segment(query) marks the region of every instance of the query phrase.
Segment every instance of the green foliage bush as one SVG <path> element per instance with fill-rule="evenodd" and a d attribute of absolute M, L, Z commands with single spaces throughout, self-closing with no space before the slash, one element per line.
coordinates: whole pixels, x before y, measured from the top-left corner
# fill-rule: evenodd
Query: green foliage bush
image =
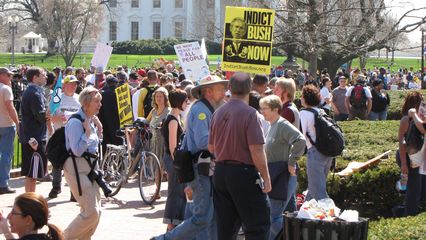
<path fill-rule="evenodd" d="M 402 203 L 402 198 L 395 189 L 395 184 L 399 177 L 400 172 L 395 160 L 395 151 L 397 148 L 397 134 L 399 125 L 399 121 L 349 121 L 348 122 L 338 122 L 344 133 L 346 141 L 346 147 L 342 156 L 336 157 L 336 173 L 344 169 L 350 161 L 364 162 L 391 149 L 392 151 L 388 158 L 382 161 L 378 166 L 361 173 L 356 173 L 349 177 L 345 177 L 333 176 L 329 174 L 327 182 L 328 193 L 339 208 L 358 210 L 361 216 L 375 218 L 382 216 L 391 216 L 391 208 Z M 306 159 L 304 156 L 300 163 L 300 172 L 298 179 L 300 192 L 307 189 L 306 164 Z"/>
<path fill-rule="evenodd" d="M 130 54 L 153 55 L 175 55 L 174 45 L 183 43 L 197 41 L 195 40 L 178 40 L 174 38 L 167 39 L 162 39 L 158 40 L 154 39 L 149 39 L 129 41 L 118 42 L 114 42 L 111 44 L 113 48 L 113 54 Z M 211 41 L 206 41 L 206 47 L 209 54 L 221 54 L 221 44 Z"/>
<path fill-rule="evenodd" d="M 416 239 L 426 239 L 426 225 L 425 227 L 426 219 L 426 213 L 422 213 L 414 217 L 409 217 L 390 219 L 382 219 L 375 221 L 369 223 L 369 240 L 386 240 L 391 239 L 395 240 Z"/>

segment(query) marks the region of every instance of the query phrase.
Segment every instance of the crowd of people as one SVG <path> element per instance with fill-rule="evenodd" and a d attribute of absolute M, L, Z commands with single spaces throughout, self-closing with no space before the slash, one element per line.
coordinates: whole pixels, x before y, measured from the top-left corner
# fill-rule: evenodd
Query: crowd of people
<path fill-rule="evenodd" d="M 315 113 L 324 112 L 338 121 L 358 119 L 386 120 L 390 99 L 386 90 L 391 83 L 380 68 L 370 73 L 356 70 L 348 74 L 339 71 L 333 80 L 325 70 L 314 80 L 305 70 L 293 74 L 291 70 L 274 69 L 270 75 L 235 73 L 227 80 L 220 70 L 195 83 L 185 77 L 182 71 L 170 64 L 161 67 L 132 69 L 118 66 L 115 70 L 72 68 L 56 68 L 51 72 L 36 67 L 22 68 L 17 73 L 0 67 L 0 110 L 7 113 L 0 118 L 0 136 L 1 157 L 0 194 L 15 193 L 8 185 L 14 135 L 18 133 L 23 148 L 21 173 L 25 178 L 25 193 L 17 198 L 14 208 L 8 217 L 10 223 L 17 217 L 25 218 L 31 214 L 19 204 L 23 198 L 40 203 L 44 211 L 45 200 L 36 193 L 36 180 L 48 176 L 47 159 L 45 149 L 49 137 L 58 129 L 65 127 L 66 146 L 71 155 L 64 164 L 63 173 L 72 193 L 72 200 L 79 203 L 80 212 L 63 232 L 49 224 L 49 239 L 89 239 L 95 232 L 101 215 L 99 183 L 99 145 L 113 144 L 120 145 L 123 141 L 114 134 L 120 127 L 120 122 L 115 89 L 124 84 L 129 84 L 134 118 L 143 117 L 149 121 L 152 134 L 149 147 L 159 158 L 168 182 L 167 199 L 163 221 L 167 226 L 167 232 L 152 239 L 234 239 L 241 227 L 247 239 L 275 239 L 283 227 L 283 211 L 297 211 L 295 195 L 297 186 L 298 160 L 306 151 L 307 157 L 306 170 L 308 182 L 307 200 L 329 198 L 325 183 L 333 160 L 316 149 Z M 414 202 L 407 207 L 408 215 L 417 213 L 420 200 L 418 188 L 425 187 L 424 177 L 409 166 L 403 146 L 400 146 L 402 173 L 409 175 L 409 187 L 408 198 Z M 194 172 L 194 179 L 187 183 L 179 183 L 173 164 L 177 146 L 191 153 Z M 52 187 L 48 198 L 56 198 L 62 191 L 62 169 L 52 168 Z M 37 223 L 27 232 L 16 229 L 6 230 L 5 218 L 0 215 L 0 223 L 4 233 L 15 232 L 22 240 L 25 235 L 36 234 L 38 229 L 47 224 L 47 220 Z M 409 93 L 404 112 L 419 106 Z M 300 105 L 306 110 L 300 111 L 294 102 L 297 89 L 301 89 Z M 62 72 L 62 93 L 52 91 Z M 59 107 L 52 112 L 50 102 L 60 98 Z M 405 116 L 401 121 L 400 140 L 406 130 Z M 22 114 L 19 120 L 17 111 Z M 108 197 L 108 188 L 104 192 Z"/>

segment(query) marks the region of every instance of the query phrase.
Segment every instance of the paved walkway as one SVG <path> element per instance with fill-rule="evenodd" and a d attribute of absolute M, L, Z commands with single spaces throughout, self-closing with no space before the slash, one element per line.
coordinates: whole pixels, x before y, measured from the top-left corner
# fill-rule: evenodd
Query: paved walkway
<path fill-rule="evenodd" d="M 131 182 L 126 186 L 124 186 L 116 196 L 108 199 L 102 199 L 102 213 L 100 223 L 93 237 L 94 240 L 123 239 L 133 239 L 144 240 L 160 234 L 165 231 L 166 225 L 162 223 L 162 218 L 165 205 L 166 197 L 167 182 L 162 183 L 161 193 L 162 197 L 152 206 L 144 204 L 139 193 L 137 182 Z M 64 186 L 61 193 L 57 198 L 48 200 L 51 217 L 49 221 L 63 229 L 69 224 L 79 211 L 78 203 L 69 202 L 70 196 L 70 192 L 68 187 Z M 17 190 L 17 194 L 12 194 L 0 195 L 0 207 L 6 215 L 10 212 L 15 197 L 24 192 L 24 178 L 11 179 L 11 187 Z M 50 182 L 37 183 L 36 192 L 47 197 L 52 186 Z M 0 234 L 0 239 L 4 239 L 4 235 Z"/>

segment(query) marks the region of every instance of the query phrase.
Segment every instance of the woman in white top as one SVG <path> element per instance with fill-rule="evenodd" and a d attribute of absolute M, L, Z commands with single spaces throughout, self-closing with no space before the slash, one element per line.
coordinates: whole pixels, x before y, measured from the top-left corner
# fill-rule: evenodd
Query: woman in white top
<path fill-rule="evenodd" d="M 327 157 L 318 151 L 312 142 L 316 142 L 316 134 L 314 113 L 303 109 L 300 113 L 301 127 L 306 140 L 307 152 L 307 158 L 306 167 L 308 182 L 308 193 L 305 200 L 315 199 L 318 200 L 329 197 L 326 190 L 326 181 L 329 170 L 332 163 L 332 157 Z M 301 101 L 303 108 L 310 108 L 316 111 L 322 111 L 318 108 L 321 98 L 318 88 L 313 85 L 305 85 L 302 90 Z"/>
<path fill-rule="evenodd" d="M 328 115 L 330 115 L 331 104 L 331 100 L 332 96 L 331 91 L 332 82 L 329 77 L 324 77 L 322 80 L 322 87 L 320 91 L 321 99 L 321 106 L 327 114 Z"/>

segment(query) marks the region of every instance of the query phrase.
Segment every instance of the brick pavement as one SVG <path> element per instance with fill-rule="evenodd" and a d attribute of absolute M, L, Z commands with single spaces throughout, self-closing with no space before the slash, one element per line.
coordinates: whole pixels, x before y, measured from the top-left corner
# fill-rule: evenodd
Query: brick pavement
<path fill-rule="evenodd" d="M 144 240 L 163 233 L 167 226 L 161 222 L 165 205 L 167 189 L 167 182 L 162 183 L 161 197 L 152 207 L 144 204 L 139 193 L 137 182 L 130 182 L 127 186 L 123 187 L 117 195 L 112 198 L 106 199 L 102 198 L 102 213 L 99 225 L 93 237 L 94 240 L 123 239 L 133 239 Z M 48 200 L 51 217 L 49 221 L 63 229 L 69 224 L 79 211 L 78 203 L 69 202 L 70 192 L 67 186 L 62 186 L 62 192 L 57 198 Z M 24 177 L 12 179 L 10 183 L 11 187 L 17 190 L 17 194 L 12 194 L 0 195 L 0 207 L 4 213 L 8 214 L 13 204 L 14 198 L 18 195 L 24 192 Z M 37 183 L 36 192 L 46 197 L 50 191 L 51 187 L 51 182 Z M 0 234 L 0 239 L 4 239 L 4 235 Z M 64 185 L 65 179 L 62 180 Z"/>

